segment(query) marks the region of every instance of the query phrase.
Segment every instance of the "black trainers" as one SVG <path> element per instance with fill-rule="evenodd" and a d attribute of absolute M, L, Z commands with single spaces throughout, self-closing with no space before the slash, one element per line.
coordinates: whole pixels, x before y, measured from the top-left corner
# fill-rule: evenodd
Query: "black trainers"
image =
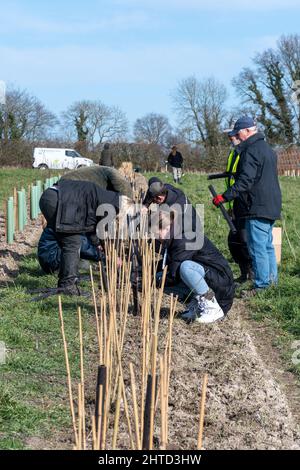
<path fill-rule="evenodd" d="M 265 291 L 265 288 L 253 288 L 249 290 L 245 290 L 241 291 L 241 297 L 245 299 L 250 298 L 254 298 L 252 297 L 258 296 Z"/>
<path fill-rule="evenodd" d="M 61 287 L 58 287 L 57 292 L 59 294 L 61 294 L 73 296 L 80 296 L 81 294 L 80 290 L 77 284 L 74 284 L 65 286 Z"/>
<path fill-rule="evenodd" d="M 73 284 L 72 284 L 57 288 L 57 293 L 58 295 L 63 294 L 61 295 L 77 296 L 81 296 L 88 297 L 90 294 L 87 292 L 82 291 L 79 287 L 77 283 Z"/>

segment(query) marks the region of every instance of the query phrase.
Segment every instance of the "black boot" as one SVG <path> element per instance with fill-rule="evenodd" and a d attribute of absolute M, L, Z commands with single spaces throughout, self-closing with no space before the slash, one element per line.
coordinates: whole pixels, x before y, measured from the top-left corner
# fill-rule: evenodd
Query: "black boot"
<path fill-rule="evenodd" d="M 241 284 L 253 279 L 253 272 L 251 266 L 247 265 L 240 265 L 240 269 L 241 273 L 239 277 L 236 279 L 235 280 L 236 283 Z"/>
<path fill-rule="evenodd" d="M 70 295 L 71 296 L 81 296 L 82 294 L 77 283 L 76 281 L 76 283 L 67 285 L 65 286 L 58 287 L 57 292 L 58 290 L 58 294 Z"/>

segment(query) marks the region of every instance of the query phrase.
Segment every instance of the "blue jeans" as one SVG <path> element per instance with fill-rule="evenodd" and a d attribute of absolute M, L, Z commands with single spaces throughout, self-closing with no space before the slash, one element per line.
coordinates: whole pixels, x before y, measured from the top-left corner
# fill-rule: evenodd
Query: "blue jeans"
<path fill-rule="evenodd" d="M 258 219 L 248 219 L 246 222 L 246 227 L 248 239 L 248 247 L 250 255 L 252 259 L 252 263 L 254 275 L 254 288 L 266 288 L 273 283 L 277 283 L 278 279 L 278 274 L 276 258 L 273 243 L 272 229 L 275 222 L 267 219 L 260 218 Z"/>
<path fill-rule="evenodd" d="M 202 265 L 190 260 L 186 260 L 181 263 L 180 268 L 180 275 L 181 279 L 186 286 L 197 295 L 202 295 L 208 292 L 209 288 L 205 280 L 205 271 Z"/>

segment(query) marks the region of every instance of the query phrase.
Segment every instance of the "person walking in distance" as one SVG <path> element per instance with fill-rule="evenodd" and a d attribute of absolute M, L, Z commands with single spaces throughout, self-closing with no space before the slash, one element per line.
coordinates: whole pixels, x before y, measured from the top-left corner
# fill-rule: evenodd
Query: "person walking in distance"
<path fill-rule="evenodd" d="M 105 143 L 104 146 L 103 151 L 102 149 L 99 165 L 104 166 L 110 167 L 114 167 L 114 160 L 112 151 L 111 151 L 109 143 Z"/>
<path fill-rule="evenodd" d="M 183 160 L 182 154 L 178 151 L 176 146 L 174 145 L 172 148 L 167 160 L 170 166 L 172 167 L 173 173 L 174 182 L 177 183 L 181 184 Z"/>

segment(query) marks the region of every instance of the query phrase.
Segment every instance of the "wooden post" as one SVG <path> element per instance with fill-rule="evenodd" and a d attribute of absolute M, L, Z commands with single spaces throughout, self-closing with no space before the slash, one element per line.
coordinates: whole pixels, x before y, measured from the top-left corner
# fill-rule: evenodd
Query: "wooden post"
<path fill-rule="evenodd" d="M 205 407 L 206 395 L 208 376 L 206 372 L 204 375 L 203 382 L 201 398 L 200 409 L 199 430 L 197 448 L 197 450 L 201 450 L 202 448 L 203 433 L 204 425 L 204 419 Z"/>
<path fill-rule="evenodd" d="M 14 187 L 13 192 L 13 198 L 14 204 L 13 202 L 14 208 L 14 225 L 15 233 L 18 232 L 19 228 L 18 221 L 18 194 L 17 189 L 18 188 Z"/>
<path fill-rule="evenodd" d="M 13 243 L 14 233 L 14 202 L 13 197 L 9 197 L 7 200 L 7 208 L 6 212 L 7 216 L 7 242 L 8 244 Z"/>
<path fill-rule="evenodd" d="M 5 200 L 3 203 L 4 225 L 4 228 L 5 238 L 7 242 L 8 232 L 7 215 L 7 203 Z"/>

